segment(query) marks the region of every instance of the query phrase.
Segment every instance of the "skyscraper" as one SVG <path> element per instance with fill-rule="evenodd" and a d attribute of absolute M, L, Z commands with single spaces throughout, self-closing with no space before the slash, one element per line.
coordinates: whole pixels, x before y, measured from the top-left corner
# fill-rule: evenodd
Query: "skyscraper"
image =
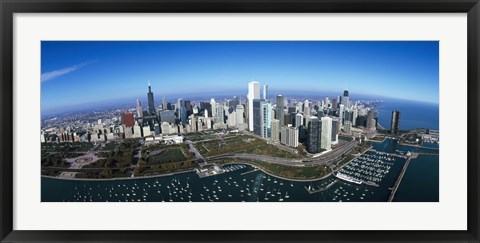
<path fill-rule="evenodd" d="M 264 101 L 263 103 L 262 101 L 262 127 L 261 131 L 263 139 L 264 138 L 270 138 L 271 136 L 271 104 Z"/>
<path fill-rule="evenodd" d="M 237 105 L 236 108 L 236 123 L 237 127 L 242 124 L 244 124 L 244 109 L 243 105 Z"/>
<path fill-rule="evenodd" d="M 281 95 L 277 95 L 276 100 L 276 120 L 277 118 L 280 122 L 280 125 L 283 126 L 285 125 L 284 112 L 284 97 Z"/>
<path fill-rule="evenodd" d="M 398 134 L 399 126 L 400 115 L 400 111 L 396 110 L 394 111 L 392 111 L 391 126 L 391 133 L 394 134 Z"/>
<path fill-rule="evenodd" d="M 358 115 L 358 111 L 355 107 L 353 111 L 352 122 L 352 126 L 356 126 L 356 122 Z"/>
<path fill-rule="evenodd" d="M 345 108 L 344 104 L 340 104 L 339 111 L 339 116 L 340 124 L 343 125 L 344 121 L 344 106 Z"/>
<path fill-rule="evenodd" d="M 295 127 L 289 126 L 288 129 L 288 140 L 287 145 L 291 147 L 298 147 L 299 141 L 299 130 Z"/>
<path fill-rule="evenodd" d="M 332 127 L 331 132 L 332 130 L 331 138 L 332 144 L 337 144 L 338 142 L 338 137 L 339 129 L 340 125 L 339 118 L 336 117 L 332 117 Z"/>
<path fill-rule="evenodd" d="M 280 131 L 281 130 L 280 134 L 281 140 L 280 138 L 281 144 L 287 145 L 288 141 L 289 141 L 288 136 L 289 135 L 288 132 L 288 128 L 285 126 L 281 126 L 281 127 Z"/>
<path fill-rule="evenodd" d="M 224 124 L 225 110 L 223 105 L 219 103 L 217 103 L 215 109 L 214 123 L 220 124 Z"/>
<path fill-rule="evenodd" d="M 138 99 L 137 98 L 136 105 L 137 118 L 142 118 L 143 116 L 143 112 L 140 100 Z"/>
<path fill-rule="evenodd" d="M 263 99 L 267 101 L 268 101 L 268 85 L 266 82 L 263 87 Z"/>
<path fill-rule="evenodd" d="M 277 119 L 272 119 L 271 122 L 271 140 L 274 142 L 279 142 L 280 138 L 280 121 Z"/>
<path fill-rule="evenodd" d="M 322 117 L 321 120 L 321 148 L 326 150 L 330 150 L 331 149 L 331 145 L 332 127 L 332 118 L 328 117 Z"/>
<path fill-rule="evenodd" d="M 344 129 L 345 133 L 351 133 L 352 123 L 353 122 L 347 121 L 345 123 Z"/>
<path fill-rule="evenodd" d="M 253 105 L 253 100 L 256 99 L 260 99 L 260 86 L 259 82 L 255 81 L 253 81 L 248 83 L 248 92 L 247 96 L 248 102 L 248 119 L 249 129 L 250 131 L 254 131 L 254 117 L 253 113 L 254 113 Z"/>
<path fill-rule="evenodd" d="M 151 85 L 149 80 L 148 83 L 148 88 L 149 92 L 147 94 L 148 99 L 149 115 L 151 116 L 156 115 L 156 112 L 154 104 L 154 97 L 152 92 L 151 91 Z"/>
<path fill-rule="evenodd" d="M 163 110 L 167 110 L 167 105 L 168 107 L 167 103 L 166 98 L 164 95 L 162 102 L 162 108 Z"/>
<path fill-rule="evenodd" d="M 183 98 L 179 98 L 178 101 L 178 114 L 180 121 L 180 123 L 185 125 L 187 122 L 187 114 L 186 110 L 185 103 L 182 99 Z"/>
<path fill-rule="evenodd" d="M 342 103 L 347 109 L 349 106 L 349 92 L 348 90 L 344 90 L 343 94 Z"/>
<path fill-rule="evenodd" d="M 211 115 L 211 117 L 215 117 L 216 107 L 216 103 L 214 99 L 215 98 L 211 98 L 210 104 L 210 108 L 211 112 L 209 115 Z"/>
<path fill-rule="evenodd" d="M 262 136 L 262 110 L 264 101 L 261 99 L 253 99 L 252 106 L 253 104 L 253 110 L 252 108 L 253 113 L 251 118 L 253 118 L 253 130 L 254 134 L 261 136 Z"/>
<path fill-rule="evenodd" d="M 373 110 L 368 110 L 367 117 L 366 125 L 368 130 L 374 131 L 376 128 L 376 122 L 374 118 L 374 114 Z"/>
<path fill-rule="evenodd" d="M 311 153 L 319 153 L 320 151 L 320 147 L 321 127 L 321 123 L 320 121 L 317 117 L 313 116 L 309 118 L 310 120 L 308 124 L 307 148 L 307 151 Z"/>
<path fill-rule="evenodd" d="M 337 110 L 338 106 L 338 101 L 335 97 L 333 100 L 332 98 L 332 109 Z"/>
<path fill-rule="evenodd" d="M 301 126 L 303 126 L 303 115 L 299 113 L 298 112 L 295 116 L 295 127 L 297 127 L 297 128 Z"/>

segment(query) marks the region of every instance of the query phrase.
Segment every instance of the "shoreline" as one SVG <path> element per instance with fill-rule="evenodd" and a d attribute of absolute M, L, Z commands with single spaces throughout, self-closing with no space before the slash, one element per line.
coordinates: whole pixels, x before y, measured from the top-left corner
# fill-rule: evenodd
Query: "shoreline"
<path fill-rule="evenodd" d="M 129 177 L 109 178 L 101 179 L 95 178 L 97 179 L 79 178 L 64 178 L 42 175 L 41 177 L 60 180 L 85 181 L 109 181 L 128 180 L 143 179 L 160 178 L 158 177 L 174 176 L 180 174 L 191 172 L 194 172 L 194 170 L 190 170 L 186 171 L 183 171 L 165 174 L 149 176 L 141 177 Z M 257 169 L 266 174 L 276 178 L 288 181 L 299 182 L 310 182 L 323 180 L 332 175 L 333 171 L 320 178 L 310 179 L 296 179 L 283 177 L 272 173 L 263 168 L 259 167 L 259 166 L 249 162 L 229 162 L 222 164 L 224 165 L 241 164 L 245 164 Z"/>
<path fill-rule="evenodd" d="M 288 178 L 273 174 L 265 169 L 258 166 L 250 162 L 228 162 L 223 165 L 238 164 L 245 164 L 253 167 L 261 171 L 266 174 L 276 178 L 288 181 L 299 182 L 308 182 L 324 180 L 325 179 L 333 174 L 333 172 L 330 172 L 324 176 L 320 178 L 310 179 L 296 179 Z"/>
<path fill-rule="evenodd" d="M 136 177 L 126 177 L 110 178 L 106 178 L 102 179 L 94 178 L 91 179 L 87 178 L 65 178 L 50 176 L 45 175 L 41 175 L 41 177 L 50 178 L 50 179 L 67 180 L 89 181 L 108 181 L 123 180 L 148 179 L 162 177 L 168 176 L 172 176 L 176 175 L 190 172 L 194 172 L 193 168 L 192 170 L 189 170 L 176 172 L 165 174 L 154 175 L 150 176 Z"/>

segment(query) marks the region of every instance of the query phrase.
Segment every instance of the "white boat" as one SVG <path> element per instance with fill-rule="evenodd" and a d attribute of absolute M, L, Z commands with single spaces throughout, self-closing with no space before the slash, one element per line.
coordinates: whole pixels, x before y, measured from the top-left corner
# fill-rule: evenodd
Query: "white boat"
<path fill-rule="evenodd" d="M 336 177 L 343 180 L 357 184 L 362 184 L 363 182 L 363 181 L 353 177 L 347 175 L 339 172 L 334 176 Z"/>

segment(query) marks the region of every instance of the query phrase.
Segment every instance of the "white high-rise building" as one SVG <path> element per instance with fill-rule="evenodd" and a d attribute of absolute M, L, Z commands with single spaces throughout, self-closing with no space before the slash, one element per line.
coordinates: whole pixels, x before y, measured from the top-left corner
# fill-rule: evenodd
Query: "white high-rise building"
<path fill-rule="evenodd" d="M 165 95 L 162 100 L 162 108 L 163 110 L 167 110 L 167 105 L 168 107 Z"/>
<path fill-rule="evenodd" d="M 358 116 L 358 111 L 355 107 L 353 110 L 352 121 L 352 126 L 356 126 L 356 120 Z"/>
<path fill-rule="evenodd" d="M 245 123 L 244 118 L 244 109 L 243 105 L 237 105 L 236 108 L 236 126 L 240 125 Z"/>
<path fill-rule="evenodd" d="M 268 101 L 268 85 L 266 82 L 263 87 L 263 99 L 267 101 Z"/>
<path fill-rule="evenodd" d="M 345 123 L 344 129 L 345 133 L 351 133 L 352 123 L 353 122 L 347 121 Z"/>
<path fill-rule="evenodd" d="M 237 118 L 236 117 L 236 111 L 234 111 L 228 114 L 227 122 L 227 125 L 230 127 L 236 127 Z"/>
<path fill-rule="evenodd" d="M 142 137 L 141 132 L 142 129 L 136 121 L 135 124 L 133 128 L 133 133 L 132 137 L 134 138 L 138 138 Z"/>
<path fill-rule="evenodd" d="M 143 113 L 141 103 L 139 99 L 137 99 L 136 104 L 137 117 L 139 118 L 143 117 Z"/>
<path fill-rule="evenodd" d="M 322 128 L 321 133 L 321 145 L 320 145 L 322 149 L 329 150 L 331 149 L 331 145 L 332 127 L 332 118 L 328 117 L 322 117 L 321 120 L 321 124 Z"/>
<path fill-rule="evenodd" d="M 211 98 L 210 105 L 211 105 L 212 117 L 215 117 L 216 115 L 216 103 L 214 99 L 215 98 Z"/>
<path fill-rule="evenodd" d="M 299 141 L 299 136 L 298 129 L 295 127 L 290 127 L 292 126 L 288 127 L 288 143 L 287 145 L 291 147 L 298 147 Z"/>
<path fill-rule="evenodd" d="M 254 129 L 254 124 L 253 105 L 253 100 L 256 99 L 260 99 L 260 86 L 259 82 L 255 81 L 251 81 L 253 82 L 249 82 L 248 87 L 248 95 L 247 93 L 248 103 L 249 107 L 248 108 L 249 117 L 248 118 L 249 122 L 248 123 L 249 127 L 249 131 L 253 131 Z"/>
<path fill-rule="evenodd" d="M 271 112 L 272 108 L 270 103 L 262 103 L 262 109 L 261 118 L 262 122 L 261 133 L 263 138 L 270 138 L 271 136 L 271 119 L 272 121 Z"/>
<path fill-rule="evenodd" d="M 271 122 L 271 141 L 275 142 L 279 142 L 280 138 L 280 121 L 277 119 L 272 119 Z"/>
<path fill-rule="evenodd" d="M 330 104 L 330 102 L 329 97 L 326 97 L 325 100 L 325 107 L 328 108 Z"/>
<path fill-rule="evenodd" d="M 212 111 L 215 110 L 215 115 L 213 116 L 214 118 L 214 123 L 223 124 L 224 124 L 224 120 L 225 112 L 223 104 L 217 103 L 215 108 L 214 110 L 212 106 Z"/>
<path fill-rule="evenodd" d="M 288 128 L 285 126 L 281 126 L 280 133 L 280 140 L 281 144 L 287 145 L 288 139 Z"/>
<path fill-rule="evenodd" d="M 342 126 L 344 122 L 343 119 L 344 121 L 344 110 L 345 106 L 342 104 L 340 104 L 339 115 L 340 125 Z"/>
<path fill-rule="evenodd" d="M 303 115 L 299 113 L 297 113 L 295 117 L 295 127 L 297 127 L 297 128 L 303 125 Z"/>
<path fill-rule="evenodd" d="M 151 136 L 152 136 L 152 131 L 151 133 L 150 128 L 149 126 L 145 126 L 141 129 L 143 130 L 143 135 L 144 137 Z"/>

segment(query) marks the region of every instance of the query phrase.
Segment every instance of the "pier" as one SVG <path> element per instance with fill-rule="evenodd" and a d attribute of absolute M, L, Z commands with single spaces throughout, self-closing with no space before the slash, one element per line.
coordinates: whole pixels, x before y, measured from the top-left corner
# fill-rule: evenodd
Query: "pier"
<path fill-rule="evenodd" d="M 419 153 L 412 153 L 412 155 L 408 158 L 403 167 L 394 185 L 391 189 L 392 191 L 388 200 L 388 202 L 392 202 L 394 198 L 396 192 L 406 171 L 411 159 L 416 159 L 419 155 Z"/>
<path fill-rule="evenodd" d="M 334 180 L 333 182 L 329 184 L 325 187 L 320 187 L 316 189 L 309 188 L 305 186 L 304 188 L 306 189 L 309 194 L 312 194 L 328 190 L 330 188 L 335 184 L 339 181 L 338 180 Z"/>
<path fill-rule="evenodd" d="M 397 154 L 393 153 L 389 153 L 375 150 L 376 149 L 371 149 L 369 150 L 377 153 L 380 154 L 395 156 L 401 158 L 407 158 L 407 156 Z"/>
<path fill-rule="evenodd" d="M 255 169 L 245 172 L 241 173 L 242 176 L 253 172 L 258 171 L 258 168 L 253 168 Z"/>

